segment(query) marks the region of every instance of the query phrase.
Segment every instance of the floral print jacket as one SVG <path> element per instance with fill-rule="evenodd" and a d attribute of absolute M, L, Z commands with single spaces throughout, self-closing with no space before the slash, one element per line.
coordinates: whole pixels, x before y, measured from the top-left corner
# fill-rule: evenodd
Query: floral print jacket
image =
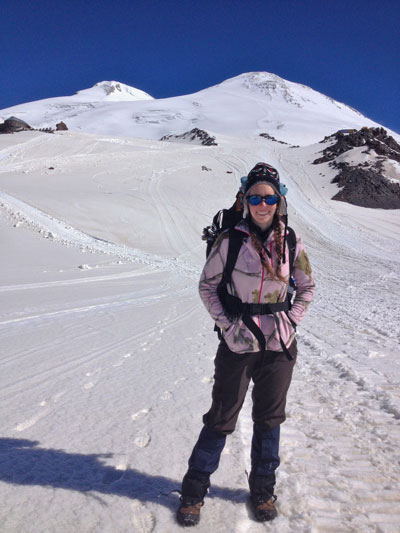
<path fill-rule="evenodd" d="M 239 317 L 232 322 L 226 315 L 217 293 L 217 288 L 221 280 L 228 253 L 229 233 L 224 231 L 217 239 L 205 264 L 199 283 L 199 292 L 204 305 L 219 328 L 230 350 L 239 354 L 260 351 L 259 342 Z M 229 293 L 239 297 L 244 303 L 268 303 L 285 302 L 289 284 L 276 278 L 272 279 L 267 270 L 262 264 L 259 255 L 251 241 L 246 221 L 242 220 L 234 227 L 245 234 L 231 278 L 232 282 L 227 287 Z M 252 317 L 265 336 L 267 350 L 282 351 L 280 337 L 288 348 L 295 337 L 295 328 L 302 320 L 312 300 L 315 286 L 310 264 L 301 239 L 297 234 L 293 273 L 297 289 L 290 311 L 277 313 L 279 325 L 279 332 L 273 315 L 260 315 Z M 263 258 L 271 263 L 275 272 L 278 259 L 275 248 L 273 231 L 263 244 Z M 289 252 L 286 248 L 286 262 L 281 265 L 281 272 L 285 278 L 289 279 Z M 281 230 L 283 236 L 284 228 L 282 223 Z M 270 259 L 265 250 L 269 251 Z"/>

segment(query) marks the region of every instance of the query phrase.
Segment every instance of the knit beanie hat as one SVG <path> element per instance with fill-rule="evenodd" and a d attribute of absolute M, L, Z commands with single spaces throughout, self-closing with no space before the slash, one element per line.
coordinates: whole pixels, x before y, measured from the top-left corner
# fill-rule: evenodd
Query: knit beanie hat
<path fill-rule="evenodd" d="M 287 215 L 286 202 L 284 196 L 287 192 L 287 187 L 283 184 L 280 183 L 280 179 L 278 171 L 275 168 L 268 164 L 260 162 L 255 165 L 248 175 L 244 193 L 243 202 L 244 210 L 243 217 L 247 217 L 248 211 L 247 198 L 248 198 L 250 189 L 255 185 L 259 183 L 265 183 L 271 186 L 280 199 L 277 211 L 279 215 Z"/>
<path fill-rule="evenodd" d="M 249 173 L 247 179 L 245 190 L 245 195 L 251 187 L 258 183 L 267 183 L 273 187 L 277 195 L 281 197 L 280 188 L 280 180 L 278 171 L 273 167 L 268 164 L 264 163 L 257 163 L 254 167 Z"/>

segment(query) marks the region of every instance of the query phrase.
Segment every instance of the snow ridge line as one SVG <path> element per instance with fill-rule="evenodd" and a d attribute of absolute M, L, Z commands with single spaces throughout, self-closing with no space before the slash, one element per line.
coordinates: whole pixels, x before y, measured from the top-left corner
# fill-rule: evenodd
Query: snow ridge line
<path fill-rule="evenodd" d="M 15 222 L 15 226 L 25 225 L 39 233 L 45 238 L 58 242 L 64 245 L 73 246 L 85 251 L 102 253 L 130 261 L 149 265 L 153 267 L 181 274 L 190 279 L 198 279 L 201 271 L 195 266 L 186 263 L 178 258 L 168 258 L 145 252 L 138 249 L 114 243 L 92 236 L 61 221 L 43 211 L 24 202 L 0 190 L 0 205 Z"/>

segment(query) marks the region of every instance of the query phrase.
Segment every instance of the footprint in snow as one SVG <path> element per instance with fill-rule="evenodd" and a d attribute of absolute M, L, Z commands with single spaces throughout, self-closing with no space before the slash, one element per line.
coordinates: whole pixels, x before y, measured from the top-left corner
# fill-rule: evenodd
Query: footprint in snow
<path fill-rule="evenodd" d="M 15 428 L 15 430 L 20 432 L 30 428 L 35 425 L 40 418 L 41 417 L 37 416 L 18 424 Z"/>
<path fill-rule="evenodd" d="M 148 446 L 151 440 L 151 438 L 149 434 L 147 433 L 141 433 L 136 437 L 134 441 L 135 445 L 141 448 L 144 448 Z"/>
<path fill-rule="evenodd" d="M 387 356 L 383 353 L 375 351 L 369 350 L 368 353 L 368 357 L 371 358 L 383 358 Z"/>
<path fill-rule="evenodd" d="M 98 368 L 93 371 L 85 373 L 86 377 L 91 377 L 95 375 L 100 372 L 101 372 L 101 368 Z"/>
<path fill-rule="evenodd" d="M 173 396 L 171 392 L 171 391 L 166 390 L 168 391 L 164 391 L 162 395 L 160 397 L 161 400 L 166 401 L 172 398 Z"/>
<path fill-rule="evenodd" d="M 145 417 L 151 410 L 151 408 L 145 408 L 131 415 L 131 419 L 134 421 L 138 420 Z"/>
<path fill-rule="evenodd" d="M 125 470 L 117 469 L 110 467 L 110 470 L 104 475 L 102 480 L 103 484 L 111 484 L 119 480 L 124 476 Z"/>
<path fill-rule="evenodd" d="M 156 522 L 154 515 L 147 509 L 145 505 L 137 500 L 135 500 L 131 505 L 132 511 L 132 515 L 133 531 L 140 533 L 151 533 L 154 529 Z"/>
<path fill-rule="evenodd" d="M 42 410 L 31 418 L 26 420 L 23 422 L 18 424 L 14 429 L 19 432 L 21 432 L 34 426 L 35 424 L 49 413 L 49 409 L 45 409 L 43 410 Z"/>
<path fill-rule="evenodd" d="M 186 377 L 182 377 L 178 379 L 174 382 L 174 385 L 179 385 L 185 382 L 186 380 L 187 382 L 187 378 Z"/>
<path fill-rule="evenodd" d="M 123 355 L 123 360 L 119 361 L 118 361 L 114 364 L 113 365 L 114 368 L 122 366 L 125 362 L 125 360 L 131 357 L 132 355 L 131 353 L 127 353 Z"/>
<path fill-rule="evenodd" d="M 54 395 L 54 397 L 52 399 L 54 403 L 57 403 L 66 393 L 66 391 L 61 391 Z"/>

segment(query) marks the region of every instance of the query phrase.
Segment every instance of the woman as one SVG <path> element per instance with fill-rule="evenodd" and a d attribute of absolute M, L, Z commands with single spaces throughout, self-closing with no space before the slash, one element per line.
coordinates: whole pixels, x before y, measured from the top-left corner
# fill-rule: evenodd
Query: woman
<path fill-rule="evenodd" d="M 297 352 L 295 333 L 296 327 L 302 319 L 313 297 L 314 283 L 309 262 L 301 240 L 297 235 L 293 273 L 297 288 L 295 299 L 290 308 L 286 303 L 290 275 L 286 225 L 282 222 L 286 212 L 286 201 L 281 192 L 282 188 L 277 170 L 264 163 L 259 163 L 249 172 L 243 199 L 243 220 L 235 226 L 236 233 L 240 232 L 243 237 L 227 291 L 230 296 L 222 303 L 220 285 L 227 259 L 231 232 L 224 232 L 217 240 L 207 260 L 200 279 L 199 290 L 203 303 L 221 331 L 221 339 L 216 356 L 211 408 L 203 417 L 204 425 L 189 460 L 189 468 L 183 479 L 181 502 L 176 518 L 181 525 L 192 526 L 199 522 L 204 497 L 210 485 L 210 476 L 217 468 L 227 435 L 233 432 L 251 379 L 254 383 L 252 395 L 253 404 L 252 415 L 254 424 L 251 452 L 251 471 L 249 476 L 250 498 L 256 521 L 272 520 L 277 514 L 274 502 L 275 472 L 279 464 L 279 445 L 280 425 L 285 419 L 285 404 Z M 240 302 L 240 312 L 232 312 L 228 300 Z"/>

